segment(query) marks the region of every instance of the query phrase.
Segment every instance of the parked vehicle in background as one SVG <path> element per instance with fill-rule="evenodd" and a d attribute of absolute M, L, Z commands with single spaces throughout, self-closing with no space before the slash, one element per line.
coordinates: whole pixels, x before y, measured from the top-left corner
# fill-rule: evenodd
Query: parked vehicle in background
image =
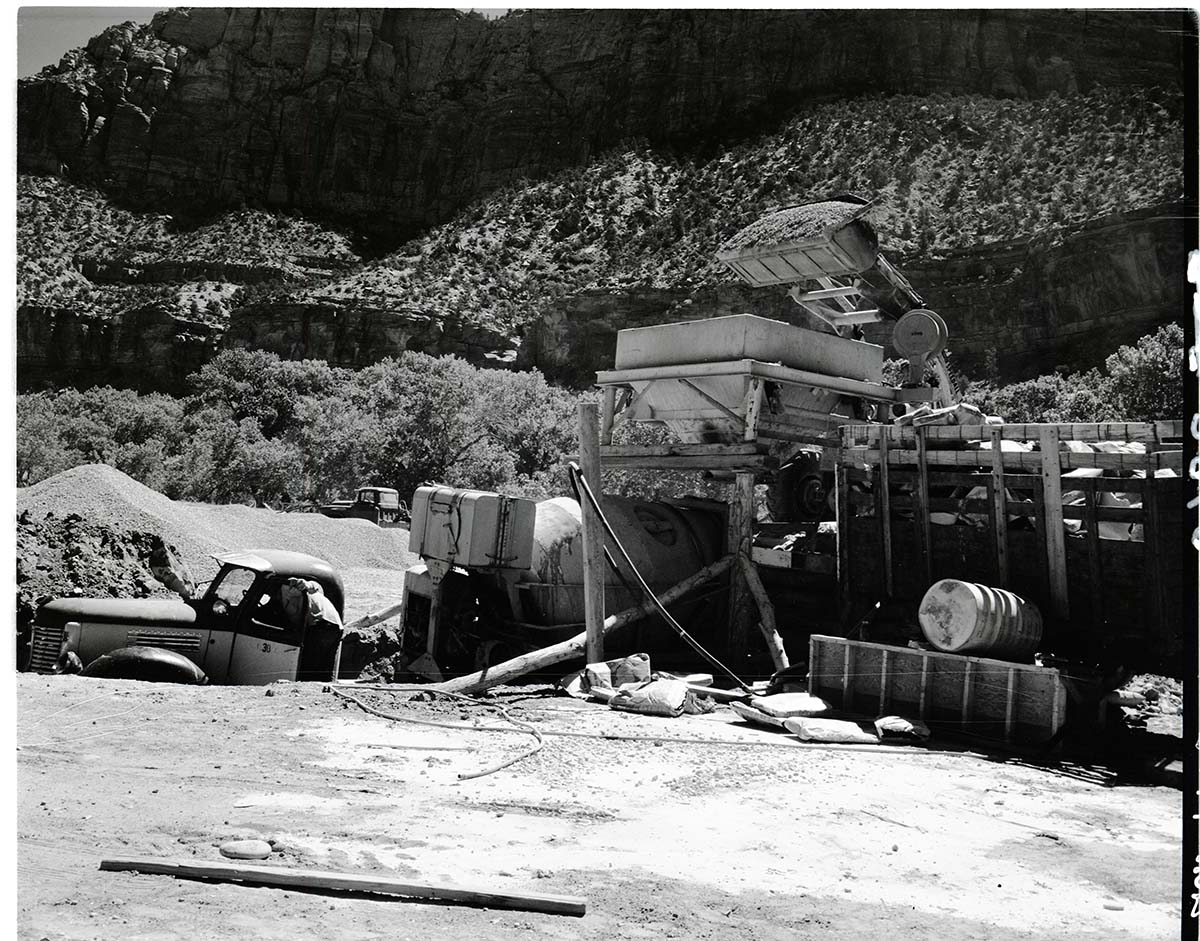
<path fill-rule="evenodd" d="M 351 518 L 366 519 L 382 527 L 397 527 L 408 528 L 410 517 L 409 509 L 406 503 L 400 498 L 397 490 L 384 487 L 366 486 L 358 488 L 354 500 L 340 500 L 319 506 L 317 511 L 331 518 Z"/>

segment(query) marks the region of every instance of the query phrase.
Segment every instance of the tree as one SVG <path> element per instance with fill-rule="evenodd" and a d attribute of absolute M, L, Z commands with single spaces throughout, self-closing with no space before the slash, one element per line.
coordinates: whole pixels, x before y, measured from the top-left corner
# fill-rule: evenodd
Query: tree
<path fill-rule="evenodd" d="M 1111 390 L 1123 419 L 1137 421 L 1182 420 L 1184 415 L 1183 386 L 1184 354 L 1184 331 L 1178 323 L 1172 323 L 1159 329 L 1156 333 L 1143 337 L 1133 346 L 1123 346 L 1106 360 L 1106 367 L 1111 380 Z"/>

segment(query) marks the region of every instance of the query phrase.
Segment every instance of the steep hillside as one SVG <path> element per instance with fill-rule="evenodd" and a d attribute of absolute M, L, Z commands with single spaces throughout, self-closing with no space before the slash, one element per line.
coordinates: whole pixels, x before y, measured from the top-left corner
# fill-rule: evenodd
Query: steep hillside
<path fill-rule="evenodd" d="M 294 295 L 293 300 L 385 306 L 392 297 L 440 318 L 458 317 L 506 333 L 529 323 L 558 296 L 579 291 L 622 291 L 632 288 L 706 288 L 735 280 L 712 256 L 725 239 L 771 208 L 848 191 L 876 197 L 872 216 L 890 258 L 928 259 L 981 244 L 1036 235 L 1097 217 L 1182 198 L 1184 149 L 1179 100 L 1170 94 L 1139 91 L 1020 102 L 974 97 L 898 97 L 851 100 L 817 107 L 776 132 L 701 163 L 670 159 L 645 148 L 610 154 L 580 170 L 562 173 L 544 182 L 502 190 L 379 263 L 331 284 Z"/>
<path fill-rule="evenodd" d="M 1031 337 L 1022 357 L 994 357 L 1009 376 L 1034 374 L 1064 361 L 1080 366 L 1174 315 L 1182 269 L 1184 124 L 1175 41 L 1145 32 L 1145 19 L 1112 14 L 736 13 L 729 11 L 535 12 L 489 21 L 450 11 L 201 10 L 164 13 L 148 28 L 114 27 L 21 87 L 20 164 L 66 176 L 22 176 L 18 188 L 18 362 L 20 387 L 102 383 L 182 391 L 182 380 L 226 345 L 358 367 L 410 350 L 540 368 L 557 381 L 580 384 L 609 359 L 615 330 L 633 324 L 745 311 L 802 322 L 806 315 L 778 294 L 745 290 L 712 259 L 724 239 L 769 208 L 851 190 L 877 199 L 872 213 L 889 257 L 921 275 L 919 285 L 976 357 Z M 365 264 L 359 246 L 440 220 L 390 253 Z M 761 64 L 794 62 L 780 41 L 798 31 L 810 56 L 777 74 Z M 1141 58 L 1101 62 L 1119 31 Z M 830 53 L 855 28 L 858 56 L 844 62 Z M 482 117 L 489 102 L 506 110 L 503 131 Z M 1075 41 L 1056 53 L 1051 41 L 1073 30 Z M 632 72 L 599 71 L 617 56 Z M 822 82 L 841 76 L 837 101 Z M 670 116 L 654 93 L 675 95 Z M 263 147 L 264 114 L 277 118 Z M 183 122 L 188 146 L 171 149 Z"/>
<path fill-rule="evenodd" d="M 688 154 L 713 153 L 769 129 L 809 102 L 876 94 L 976 94 L 1017 99 L 1076 94 L 1100 87 L 1182 87 L 1185 43 L 1195 28 L 1187 12 L 1032 10 L 527 10 L 492 19 L 447 9 L 347 9 L 186 8 L 158 14 L 149 28 L 113 27 L 38 76 L 19 82 L 18 155 L 21 169 L 99 181 L 148 205 L 256 205 L 340 217 L 393 242 L 417 233 L 499 186 L 582 164 L 634 137 Z"/>

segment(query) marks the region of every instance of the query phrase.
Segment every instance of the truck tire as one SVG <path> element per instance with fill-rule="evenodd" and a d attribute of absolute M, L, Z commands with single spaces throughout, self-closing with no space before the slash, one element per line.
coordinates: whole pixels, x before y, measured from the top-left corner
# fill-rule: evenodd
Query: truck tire
<path fill-rule="evenodd" d="M 83 669 L 81 676 L 115 679 L 129 679 L 150 682 L 169 682 L 190 685 L 207 685 L 208 679 L 205 673 L 194 663 L 179 653 L 161 648 L 145 646 L 133 646 L 117 649 L 94 660 Z"/>
<path fill-rule="evenodd" d="M 801 452 L 791 461 L 780 468 L 767 496 L 772 518 L 775 522 L 796 521 L 819 521 L 831 518 L 828 503 L 829 488 L 826 476 L 820 469 L 820 460 L 817 455 Z"/>

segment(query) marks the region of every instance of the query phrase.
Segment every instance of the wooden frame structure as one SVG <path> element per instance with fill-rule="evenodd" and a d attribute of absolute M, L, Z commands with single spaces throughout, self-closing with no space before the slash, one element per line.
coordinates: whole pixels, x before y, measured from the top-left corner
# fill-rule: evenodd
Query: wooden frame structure
<path fill-rule="evenodd" d="M 838 445 L 837 427 L 855 410 L 847 404 L 856 399 L 887 406 L 896 400 L 896 390 L 882 384 L 817 373 L 750 359 L 665 365 L 598 372 L 597 383 L 603 391 L 600 413 L 600 455 L 603 466 L 612 469 L 642 469 L 710 472 L 731 479 L 728 503 L 727 552 L 753 563 L 754 487 L 757 473 L 777 469 L 780 461 L 767 442 L 774 440 L 813 445 L 832 450 Z M 775 621 L 764 594 L 741 563 L 731 568 L 727 646 L 736 662 L 745 655 L 753 629 L 755 605 L 765 626 Z M 662 421 L 680 437 L 699 439 L 652 446 L 612 445 L 613 431 L 623 420 Z"/>
<path fill-rule="evenodd" d="M 1048 648 L 1065 655 L 1095 660 L 1126 634 L 1144 637 L 1147 666 L 1159 666 L 1180 654 L 1182 642 L 1182 561 L 1177 551 L 1183 520 L 1166 510 L 1182 501 L 1182 422 L 1029 425 L 1025 424 L 904 427 L 853 424 L 844 428 L 838 469 L 839 577 L 844 618 L 854 618 L 855 611 L 884 598 L 915 604 L 938 578 L 957 577 L 1010 589 L 1035 603 L 1046 618 Z M 1074 452 L 1060 449 L 1063 441 L 1141 443 L 1145 453 Z M 1103 524 L 1141 525 L 1142 541 L 1102 539 Z M 1143 477 L 1069 476 L 1069 471 L 1092 467 L 1113 474 L 1142 471 Z M 950 514 L 972 525 L 933 525 L 930 514 Z M 1038 451 L 1003 450 L 1003 441 L 1036 441 Z M 1141 506 L 1122 506 L 1105 494 L 1125 494 L 1140 500 Z M 949 493 L 980 489 L 985 497 L 969 500 Z M 1068 535 L 1066 522 L 1080 520 L 1079 535 Z M 1178 476 L 1155 477 L 1165 467 Z M 1079 495 L 1064 506 L 1063 494 Z"/>

